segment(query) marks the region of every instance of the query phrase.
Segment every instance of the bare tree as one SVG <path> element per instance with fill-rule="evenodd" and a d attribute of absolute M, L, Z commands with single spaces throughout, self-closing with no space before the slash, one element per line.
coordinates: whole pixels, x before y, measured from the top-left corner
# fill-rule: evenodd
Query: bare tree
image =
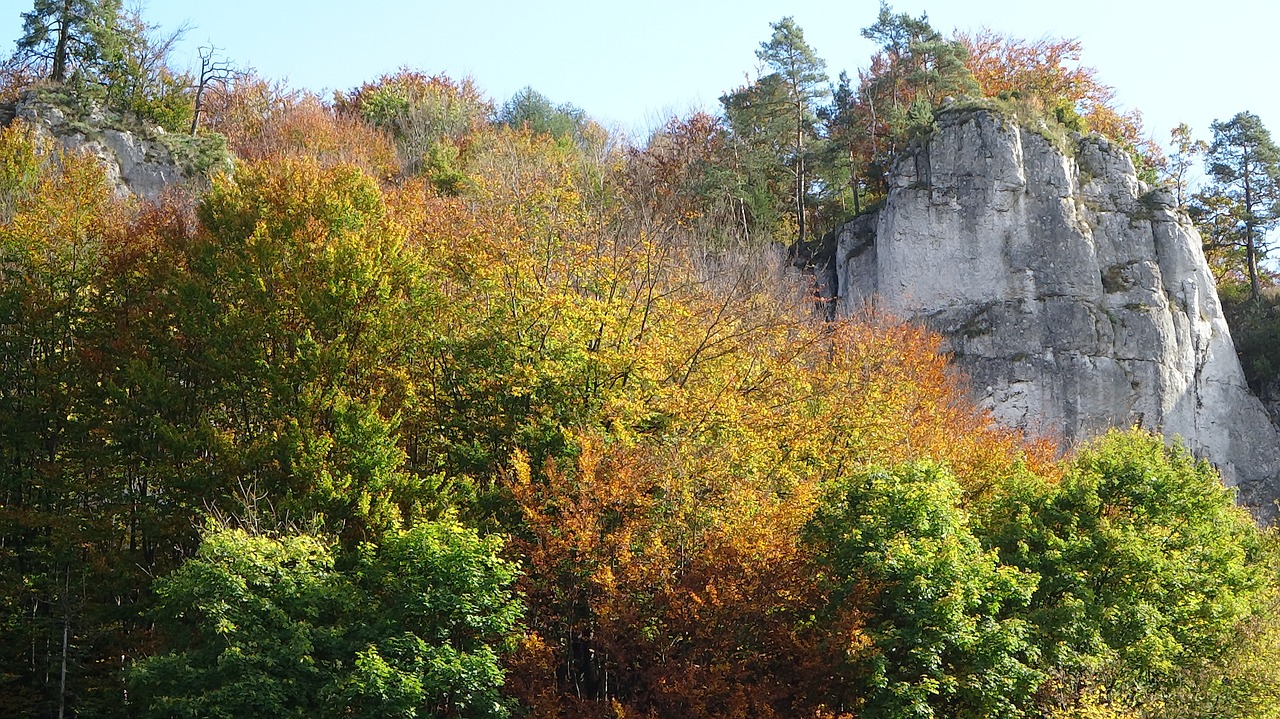
<path fill-rule="evenodd" d="M 238 74 L 232 62 L 225 58 L 219 59 L 219 48 L 210 44 L 199 48 L 199 55 L 201 63 L 195 86 L 194 108 L 190 131 L 193 136 L 197 134 L 203 113 L 205 92 L 211 87 L 216 86 L 225 89 L 226 84 L 235 78 Z"/>

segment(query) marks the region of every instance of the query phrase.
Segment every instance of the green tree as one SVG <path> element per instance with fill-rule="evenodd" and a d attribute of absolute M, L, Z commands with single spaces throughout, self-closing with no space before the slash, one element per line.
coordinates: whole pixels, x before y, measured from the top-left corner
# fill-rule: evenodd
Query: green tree
<path fill-rule="evenodd" d="M 849 651 L 847 680 L 860 682 L 865 705 L 857 715 L 875 717 L 1019 717 L 1044 676 L 1029 664 L 1033 653 L 1027 623 L 1016 616 L 1026 606 L 1037 583 L 1036 575 L 1002 564 L 997 553 L 983 549 L 969 514 L 961 508 L 962 490 L 955 476 L 940 466 L 924 463 L 888 470 L 872 469 L 834 481 L 806 530 L 831 583 L 833 607 L 865 615 L 867 640 Z"/>
<path fill-rule="evenodd" d="M 17 42 L 19 55 L 38 58 L 49 62 L 49 78 L 57 82 L 65 82 L 70 72 L 80 68 L 93 76 L 106 65 L 119 59 L 123 34 L 121 26 L 122 10 L 121 0 L 35 0 L 33 9 L 23 14 L 23 33 Z"/>
<path fill-rule="evenodd" d="M 882 83 L 891 106 L 906 108 L 918 97 L 922 97 L 931 105 L 936 105 L 944 95 L 977 90 L 977 86 L 965 65 L 966 50 L 962 42 L 946 39 L 928 23 L 927 14 L 915 19 L 904 13 L 895 14 L 887 3 L 882 1 L 876 23 L 862 30 L 862 36 L 877 43 L 887 62 L 886 71 L 872 85 Z"/>
<path fill-rule="evenodd" d="M 406 717 L 463 717 L 488 719 L 507 716 L 507 707 L 499 692 L 504 674 L 498 663 L 500 652 L 511 643 L 520 608 L 509 588 L 516 568 L 497 556 L 501 545 L 447 520 L 394 532 L 345 556 L 328 540 L 312 534 L 260 536 L 239 529 L 217 528 L 207 532 L 196 556 L 157 584 L 156 624 L 172 649 L 139 662 L 129 673 L 130 694 L 140 717 Z"/>
<path fill-rule="evenodd" d="M 818 170 L 823 176 L 823 184 L 829 195 L 828 200 L 839 201 L 842 210 L 852 203 L 852 213 L 857 216 L 862 210 L 861 196 L 864 187 L 867 159 L 859 152 L 867 137 L 868 129 L 860 122 L 856 107 L 858 96 L 847 73 L 842 70 L 832 94 L 831 104 L 819 109 L 818 113 L 825 127 L 826 137 Z"/>
<path fill-rule="evenodd" d="M 967 51 L 962 42 L 946 39 L 929 24 L 926 14 L 916 19 L 904 13 L 895 14 L 887 3 L 882 2 L 876 23 L 862 30 L 862 36 L 877 43 L 880 49 L 872 59 L 869 69 L 861 73 L 855 113 L 866 128 L 862 153 L 881 179 L 891 160 L 911 137 L 932 127 L 932 110 L 947 96 L 978 93 L 978 86 L 965 63 Z"/>
<path fill-rule="evenodd" d="M 496 117 L 498 123 L 519 129 L 524 128 L 535 134 L 545 134 L 562 143 L 570 142 L 582 147 L 590 145 L 595 138 L 595 126 L 584 110 L 567 103 L 556 105 L 546 96 L 529 86 L 517 92 L 501 106 Z"/>
<path fill-rule="evenodd" d="M 1165 165 L 1162 179 L 1174 189 L 1178 207 L 1185 207 L 1188 193 L 1188 173 L 1195 163 L 1197 157 L 1205 154 L 1210 146 L 1202 140 L 1193 138 L 1191 128 L 1185 123 L 1181 123 L 1171 131 L 1170 138 L 1172 151 Z"/>
<path fill-rule="evenodd" d="M 1276 591 L 1261 533 L 1244 510 L 1235 506 L 1233 492 L 1223 487 L 1215 469 L 1180 446 L 1167 447 L 1159 436 L 1135 430 L 1112 432 L 1078 451 L 1058 484 L 1009 485 L 987 525 L 988 541 L 999 551 L 1002 562 L 1041 577 L 1025 616 L 1045 671 L 1052 676 L 1041 694 L 1048 702 L 1069 705 L 1088 689 L 1100 691 L 1118 705 L 1146 706 L 1151 716 L 1169 716 L 1173 707 L 1164 704 L 1169 693 L 1187 684 L 1203 667 L 1229 665 L 1240 647 L 1241 629 L 1267 610 Z"/>
<path fill-rule="evenodd" d="M 778 85 L 782 91 L 777 101 L 784 102 L 787 109 L 785 116 L 791 140 L 785 160 L 794 175 L 793 197 L 798 233 L 797 241 L 804 242 L 806 232 L 805 211 L 808 195 L 807 146 L 817 139 L 816 124 L 818 103 L 828 95 L 826 65 L 806 42 L 802 30 L 791 17 L 785 17 L 771 25 L 773 33 L 769 41 L 763 43 L 756 54 L 778 80 Z"/>
<path fill-rule="evenodd" d="M 1242 249 L 1251 296 L 1256 301 L 1261 297 L 1261 279 L 1259 264 L 1266 256 L 1270 246 L 1266 234 L 1280 223 L 1280 150 L 1258 116 L 1248 112 L 1241 112 L 1228 121 L 1215 121 L 1211 126 L 1215 137 L 1206 154 L 1206 167 L 1212 182 L 1198 195 L 1195 216 L 1198 222 L 1208 233 L 1213 247 Z"/>
<path fill-rule="evenodd" d="M 117 50 L 108 62 L 104 62 L 99 74 L 105 87 L 107 107 L 131 112 L 172 132 L 180 132 L 189 128 L 194 111 L 193 94 L 196 79 L 183 72 L 175 72 L 170 65 L 170 54 L 188 30 L 183 26 L 164 34 L 158 25 L 147 23 L 138 10 L 130 10 L 117 17 Z"/>
<path fill-rule="evenodd" d="M 746 239 L 754 233 L 760 235 L 778 234 L 780 222 L 790 204 L 788 198 L 794 188 L 788 176 L 787 158 L 793 138 L 785 86 L 778 75 L 771 74 L 720 98 L 731 131 L 732 160 L 718 179 L 729 187 L 751 219 Z"/>

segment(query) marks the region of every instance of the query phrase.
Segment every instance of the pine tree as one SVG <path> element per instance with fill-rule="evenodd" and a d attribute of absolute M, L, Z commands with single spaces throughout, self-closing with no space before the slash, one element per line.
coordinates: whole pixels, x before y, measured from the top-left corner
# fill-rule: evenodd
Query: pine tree
<path fill-rule="evenodd" d="M 777 76 L 784 91 L 794 142 L 790 148 L 790 164 L 795 177 L 794 198 L 799 242 L 805 239 L 805 206 L 808 192 L 806 161 L 806 140 L 815 138 L 816 112 L 819 101 L 828 95 L 826 64 L 805 41 L 803 32 L 791 17 L 785 17 L 772 25 L 773 34 L 770 40 L 762 44 L 756 55 Z"/>
<path fill-rule="evenodd" d="M 1258 115 L 1243 111 L 1226 122 L 1217 121 L 1212 124 L 1214 139 L 1206 155 L 1206 168 L 1212 183 L 1197 196 L 1195 218 L 1208 235 L 1211 247 L 1230 252 L 1232 248 L 1243 251 L 1252 299 L 1257 300 L 1261 294 L 1261 281 L 1258 266 L 1269 250 L 1266 233 L 1280 224 L 1280 152 Z"/>
<path fill-rule="evenodd" d="M 17 43 L 19 56 L 47 60 L 50 64 L 49 78 L 57 82 L 65 82 L 70 71 L 77 69 L 96 70 L 112 62 L 121 51 L 123 32 L 121 28 L 122 6 L 121 0 L 35 0 L 31 11 L 23 13 L 23 33 Z"/>

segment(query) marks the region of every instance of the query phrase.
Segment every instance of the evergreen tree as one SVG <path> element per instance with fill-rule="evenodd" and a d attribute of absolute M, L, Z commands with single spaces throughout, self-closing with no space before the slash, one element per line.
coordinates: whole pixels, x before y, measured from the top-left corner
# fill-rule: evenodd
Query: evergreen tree
<path fill-rule="evenodd" d="M 772 25 L 773 34 L 770 40 L 762 44 L 756 55 L 777 77 L 783 90 L 793 142 L 789 148 L 789 164 L 794 174 L 794 198 L 799 242 L 805 239 L 805 206 L 808 193 L 806 162 L 806 146 L 810 140 L 816 140 L 817 103 L 828 94 L 826 64 L 805 41 L 803 32 L 790 16 Z"/>
<path fill-rule="evenodd" d="M 70 71 L 77 69 L 97 69 L 116 61 L 121 51 L 123 32 L 121 28 L 122 6 L 121 0 L 35 0 L 32 10 L 22 15 L 24 23 L 22 36 L 18 41 L 18 54 L 23 57 L 44 59 L 50 63 L 49 78 L 57 82 L 65 82 Z"/>
<path fill-rule="evenodd" d="M 592 123 L 585 111 L 568 103 L 557 105 L 544 95 L 530 87 L 525 87 L 513 95 L 499 110 L 496 118 L 499 123 L 516 128 L 526 128 L 532 133 L 549 135 L 559 142 L 572 142 L 583 148 L 590 145 L 592 140 L 590 129 Z"/>
<path fill-rule="evenodd" d="M 750 214 L 754 227 L 768 234 L 776 230 L 788 204 L 791 184 L 786 165 L 787 153 L 793 138 L 785 89 L 778 75 L 769 75 L 720 98 L 725 116 L 732 131 L 733 151 L 733 169 L 730 182 L 734 196 Z"/>
<path fill-rule="evenodd" d="M 722 106 L 737 145 L 734 152 L 740 178 L 738 194 L 744 205 L 750 207 L 756 226 L 777 230 L 778 221 L 786 215 L 794 216 L 796 237 L 803 240 L 806 230 L 805 210 L 813 182 L 810 167 L 819 140 L 817 112 L 820 100 L 828 94 L 825 64 L 805 41 L 801 30 L 789 16 L 771 25 L 774 35 L 757 50 L 757 56 L 770 72 L 751 83 L 721 97 Z"/>
<path fill-rule="evenodd" d="M 862 36 L 880 45 L 868 69 L 861 72 L 856 98 L 838 111 L 845 116 L 844 125 L 858 128 L 857 133 L 845 133 L 855 144 L 852 153 L 862 158 L 867 180 L 883 186 L 884 176 L 889 164 L 910 138 L 926 133 L 932 129 L 932 111 L 949 95 L 977 94 L 980 90 L 965 62 L 967 51 L 963 43 L 946 39 L 929 24 L 927 15 L 915 18 L 903 13 L 895 14 L 887 3 L 882 3 L 877 21 L 862 31 Z"/>
<path fill-rule="evenodd" d="M 1210 247 L 1230 253 L 1232 249 L 1242 251 L 1252 299 L 1257 300 L 1261 292 L 1261 281 L 1258 266 L 1269 250 L 1266 233 L 1280 224 L 1280 152 L 1258 115 L 1243 111 L 1226 122 L 1217 121 L 1212 124 L 1214 139 L 1206 155 L 1206 168 L 1212 183 L 1197 198 L 1194 216 L 1209 238 Z"/>
<path fill-rule="evenodd" d="M 864 183 L 866 167 L 865 159 L 859 154 L 859 147 L 867 138 L 867 130 L 859 121 L 857 114 L 858 96 L 847 73 L 842 71 L 832 94 L 832 100 L 829 105 L 820 109 L 818 113 L 826 128 L 826 141 L 819 172 L 825 171 L 824 183 L 829 193 L 839 198 L 843 207 L 845 197 L 851 200 L 853 215 L 861 214 L 860 191 Z"/>

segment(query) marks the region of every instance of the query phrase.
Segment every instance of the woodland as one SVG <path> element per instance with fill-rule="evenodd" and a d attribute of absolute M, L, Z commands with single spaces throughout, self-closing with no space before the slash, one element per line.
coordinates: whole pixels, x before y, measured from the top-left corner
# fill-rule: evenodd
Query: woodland
<path fill-rule="evenodd" d="M 154 202 L 118 196 L 96 159 L 68 151 L 19 119 L 0 130 L 0 717 L 460 717 L 473 718 L 1280 717 L 1280 557 L 1274 532 L 1257 527 L 1208 463 L 1139 429 L 1116 430 L 1078 448 L 1004 429 L 974 406 L 932 333 L 873 313 L 832 320 L 788 262 L 788 250 L 877 205 L 893 155 L 930 132 L 937 107 L 971 102 L 1056 134 L 1098 132 L 1127 147 L 1147 179 L 1171 184 L 1201 226 L 1224 293 L 1257 341 L 1253 379 L 1266 383 L 1270 313 L 1265 231 L 1275 224 L 1280 157 L 1257 117 L 1244 112 L 1212 127 L 1213 143 L 1177 135 L 1167 151 L 1144 139 L 1140 115 L 1121 112 L 1074 40 L 1023 40 L 990 32 L 947 35 L 885 5 L 862 33 L 880 47 L 864 68 L 833 82 L 790 17 L 762 29 L 761 76 L 722 95 L 722 113 L 676 117 L 640 143 L 612 134 L 579 109 L 528 89 L 497 103 L 472 81 L 407 69 L 326 98 L 292 89 L 206 50 L 200 71 L 176 69 L 168 56 L 175 39 L 114 0 L 35 0 L 0 74 L 0 106 L 28 98 L 111 111 L 205 148 L 207 169 Z M 1210 180 L 1193 193 L 1186 169 L 1205 160 Z"/>

